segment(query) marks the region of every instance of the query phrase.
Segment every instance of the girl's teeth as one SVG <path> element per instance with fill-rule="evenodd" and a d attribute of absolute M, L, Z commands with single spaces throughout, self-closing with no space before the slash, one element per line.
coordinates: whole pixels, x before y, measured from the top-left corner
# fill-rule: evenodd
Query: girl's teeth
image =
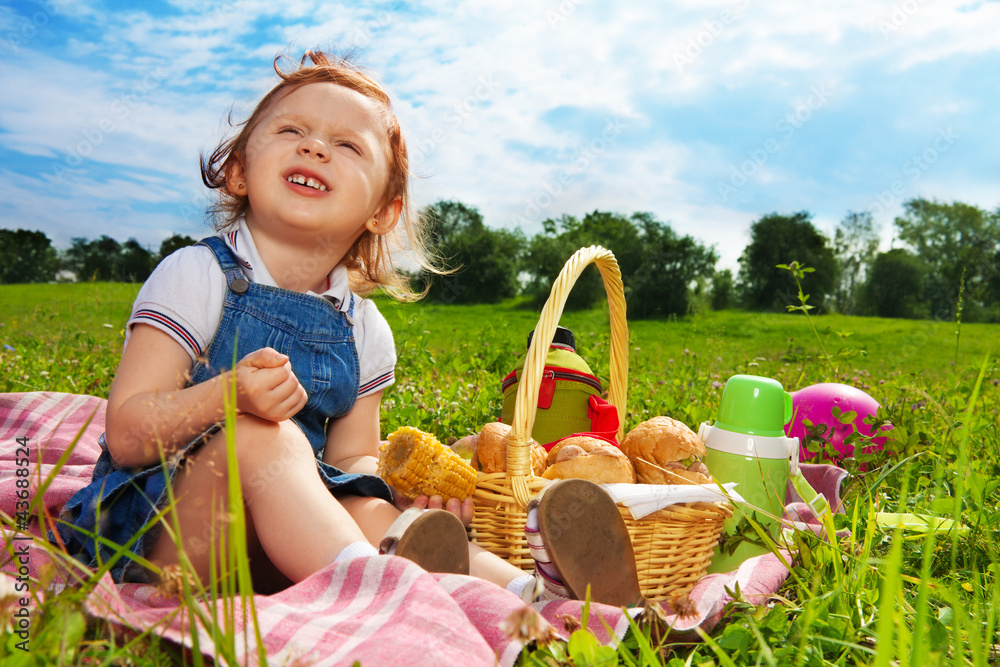
<path fill-rule="evenodd" d="M 301 175 L 292 175 L 287 178 L 288 181 L 294 183 L 307 186 L 321 191 L 326 191 L 327 187 L 311 178 L 307 178 Z"/>

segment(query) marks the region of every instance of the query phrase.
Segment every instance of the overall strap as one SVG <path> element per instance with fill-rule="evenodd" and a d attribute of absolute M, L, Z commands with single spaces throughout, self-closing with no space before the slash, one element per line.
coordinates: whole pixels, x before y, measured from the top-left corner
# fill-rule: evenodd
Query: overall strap
<path fill-rule="evenodd" d="M 222 239 L 216 236 L 210 236 L 199 241 L 198 245 L 206 246 L 211 250 L 225 275 L 229 289 L 237 294 L 244 294 L 249 287 L 249 283 L 246 279 L 240 266 L 231 250 Z"/>

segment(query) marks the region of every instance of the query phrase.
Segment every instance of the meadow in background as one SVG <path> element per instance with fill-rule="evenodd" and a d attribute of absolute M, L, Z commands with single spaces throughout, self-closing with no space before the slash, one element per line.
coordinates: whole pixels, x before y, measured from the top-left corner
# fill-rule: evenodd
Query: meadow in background
<path fill-rule="evenodd" d="M 850 528 L 853 537 L 830 545 L 806 535 L 800 538 L 800 560 L 777 597 L 765 608 L 733 602 L 729 623 L 696 647 L 677 647 L 663 659 L 646 645 L 650 633 L 633 633 L 614 654 L 613 664 L 867 664 L 992 664 L 997 660 L 998 622 L 995 600 L 1000 599 L 1000 400 L 997 325 L 962 324 L 943 322 L 862 318 L 834 315 L 813 316 L 818 339 L 802 314 L 715 311 L 682 319 L 630 321 L 631 351 L 627 427 L 658 413 L 672 416 L 692 426 L 714 420 L 725 381 L 736 372 L 774 377 L 790 391 L 823 381 L 840 381 L 866 390 L 884 406 L 879 415 L 894 423 L 887 454 L 872 457 L 863 473 L 853 460 L 845 464 L 856 473 L 844 487 L 846 515 L 838 517 L 838 528 Z M 500 381 L 524 350 L 525 336 L 535 325 L 538 311 L 521 300 L 494 305 L 447 305 L 433 301 L 404 305 L 386 300 L 379 303 L 394 331 L 399 358 L 396 384 L 385 393 L 382 418 L 383 435 L 403 424 L 428 430 L 444 440 L 470 433 L 500 415 Z M 138 284 L 83 283 L 64 285 L 0 285 L 0 392 L 62 391 L 106 397 L 120 353 L 124 325 Z M 45 625 L 77 621 L 69 647 L 34 643 L 39 661 L 45 655 L 68 664 L 84 664 L 87 655 L 107 664 L 176 664 L 184 658 L 149 635 L 126 645 L 100 621 L 83 617 L 80 598 L 69 591 L 47 602 L 33 631 L 42 637 Z M 580 354 L 607 380 L 608 315 L 605 308 L 566 312 L 561 323 L 575 331 Z M 940 534 L 898 533 L 877 528 L 873 513 L 900 511 L 955 518 L 970 530 Z M 594 664 L 600 655 L 578 641 L 522 653 L 523 665 L 574 656 L 577 664 Z M 11 634 L 5 630 L 0 655 L 12 660 Z M 819 340 L 831 356 L 823 359 Z"/>

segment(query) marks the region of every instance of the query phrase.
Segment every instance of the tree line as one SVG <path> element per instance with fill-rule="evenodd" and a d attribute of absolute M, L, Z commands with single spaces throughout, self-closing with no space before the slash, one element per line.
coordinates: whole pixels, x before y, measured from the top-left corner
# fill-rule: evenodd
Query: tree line
<path fill-rule="evenodd" d="M 687 314 L 699 308 L 786 312 L 786 306 L 799 303 L 793 274 L 777 266 L 795 261 L 814 269 L 802 282 L 810 304 L 821 312 L 901 318 L 953 319 L 961 312 L 962 321 L 1000 322 L 1000 210 L 986 211 L 961 202 L 945 203 L 918 198 L 904 202 L 903 214 L 894 220 L 893 248 L 880 253 L 880 231 L 869 212 L 848 212 L 829 238 L 814 226 L 810 212 L 764 214 L 750 225 L 750 241 L 742 253 L 736 275 L 729 269 L 717 270 L 718 253 L 690 236 L 681 236 L 649 212 L 621 214 L 596 210 L 580 218 L 568 215 L 543 221 L 543 231 L 528 240 L 520 230 L 489 229 L 476 208 L 454 201 L 440 201 L 424 209 L 429 225 L 434 251 L 457 269 L 447 277 L 422 273 L 430 297 L 446 303 L 488 303 L 526 294 L 539 304 L 544 301 L 559 270 L 575 250 L 588 245 L 601 245 L 613 251 L 621 268 L 630 318 L 650 318 Z M 604 298 L 605 292 L 598 271 L 587 268 L 568 297 L 567 308 L 591 307 Z"/>
<path fill-rule="evenodd" d="M 601 245 L 613 251 L 621 268 L 630 318 L 652 318 L 687 314 L 695 310 L 738 308 L 784 312 L 787 305 L 797 303 L 797 289 L 791 274 L 777 265 L 795 262 L 816 269 L 804 278 L 803 287 L 816 311 L 887 317 L 953 319 L 961 313 L 963 321 L 1000 322 L 1000 208 L 989 212 L 961 202 L 944 203 L 918 198 L 903 203 L 903 214 L 895 219 L 892 249 L 880 253 L 880 233 L 869 212 L 848 212 L 829 238 L 814 226 L 810 212 L 764 214 L 750 225 L 750 241 L 740 257 L 738 271 L 717 270 L 718 252 L 687 234 L 682 236 L 649 212 L 626 214 L 602 211 L 544 220 L 541 232 L 528 239 L 521 230 L 489 228 L 477 208 L 457 201 L 439 201 L 423 209 L 431 252 L 453 271 L 443 276 L 422 272 L 412 276 L 419 290 L 426 284 L 429 298 L 442 303 L 490 303 L 525 295 L 538 306 L 548 297 L 552 282 L 572 252 L 589 245 Z M 75 237 L 67 250 L 57 252 L 43 232 L 0 230 L 0 282 L 48 282 L 60 271 L 71 271 L 79 280 L 145 280 L 161 258 L 195 240 L 174 234 L 154 253 L 131 238 L 122 244 L 104 235 L 95 241 Z M 597 269 L 587 268 L 570 293 L 566 308 L 589 308 L 606 297 Z"/>
<path fill-rule="evenodd" d="M 164 240 L 157 251 L 152 251 L 133 238 L 121 243 L 105 234 L 93 241 L 82 237 L 72 237 L 70 248 L 59 251 L 52 247 L 51 240 L 42 232 L 19 229 L 15 230 L 0 229 L 0 283 L 26 283 L 81 280 L 128 282 L 144 282 L 160 260 L 178 249 L 196 243 L 193 238 L 176 234 Z"/>

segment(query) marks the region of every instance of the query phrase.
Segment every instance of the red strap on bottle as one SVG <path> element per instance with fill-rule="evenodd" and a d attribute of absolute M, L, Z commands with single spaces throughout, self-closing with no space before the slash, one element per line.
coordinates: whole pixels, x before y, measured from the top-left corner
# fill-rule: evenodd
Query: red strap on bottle
<path fill-rule="evenodd" d="M 616 439 L 619 428 L 619 423 L 618 412 L 615 406 L 609 403 L 605 400 L 592 394 L 589 398 L 588 416 L 591 418 L 591 432 L 617 443 Z"/>
<path fill-rule="evenodd" d="M 551 405 L 556 387 L 556 379 L 553 371 L 549 370 L 545 370 L 539 388 L 538 409 L 549 409 Z"/>

